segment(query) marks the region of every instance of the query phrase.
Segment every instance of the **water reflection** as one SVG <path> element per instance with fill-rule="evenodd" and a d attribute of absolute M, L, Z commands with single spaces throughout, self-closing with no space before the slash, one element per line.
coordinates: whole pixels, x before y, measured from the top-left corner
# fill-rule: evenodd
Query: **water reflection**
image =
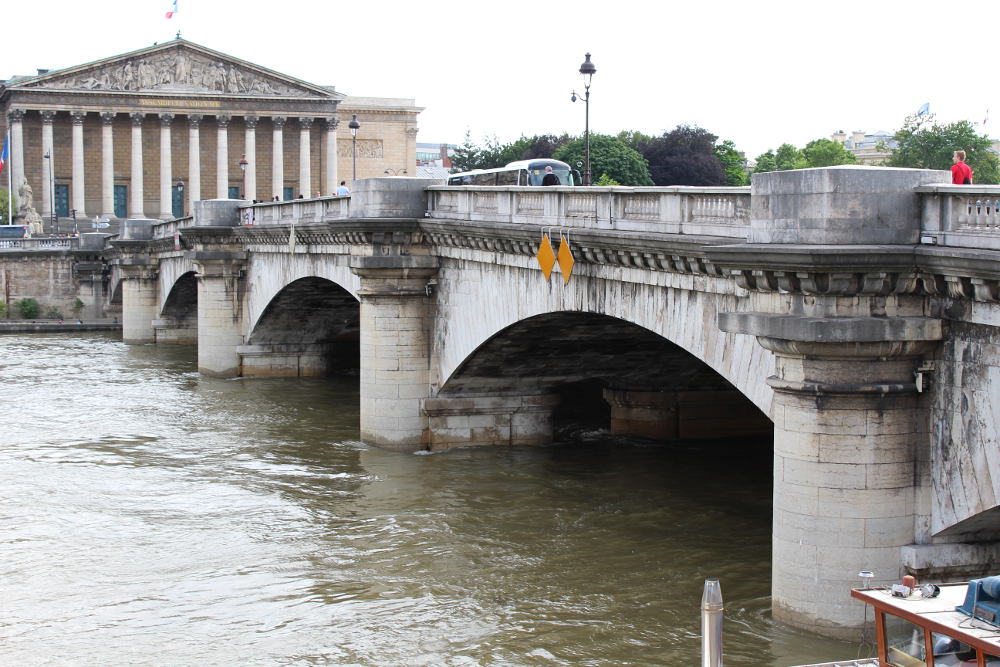
<path fill-rule="evenodd" d="M 770 455 L 745 443 L 721 453 L 697 447 L 656 447 L 595 436 L 541 449 L 472 449 L 415 457 L 368 448 L 358 442 L 357 379 L 217 380 L 197 375 L 193 348 L 125 346 L 110 336 L 38 335 L 1 338 L 0 374 L 16 409 L 0 442 L 4 604 L 0 606 L 0 662 L 5 664 L 632 665 L 697 665 L 701 584 L 707 577 L 720 577 L 727 603 L 726 658 L 727 665 L 783 665 L 855 655 L 853 648 L 776 627 L 769 619 L 770 541 Z"/>

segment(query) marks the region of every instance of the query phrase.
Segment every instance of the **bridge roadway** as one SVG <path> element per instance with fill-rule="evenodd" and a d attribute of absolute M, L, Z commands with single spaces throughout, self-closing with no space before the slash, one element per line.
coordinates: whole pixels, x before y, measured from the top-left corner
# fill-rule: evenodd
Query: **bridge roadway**
<path fill-rule="evenodd" d="M 129 220 L 107 256 L 123 307 L 123 336 L 128 343 L 197 343 L 199 371 L 212 376 L 301 376 L 358 368 L 363 440 L 402 452 L 470 445 L 529 445 L 549 442 L 558 416 L 604 404 L 613 431 L 666 440 L 774 434 L 773 610 L 778 619 L 832 636 L 855 637 L 863 612 L 846 594 L 863 568 L 875 571 L 876 583 L 893 583 L 907 571 L 927 580 L 983 574 L 1000 563 L 1000 450 L 997 446 L 1000 351 L 1000 186 L 950 186 L 945 172 L 857 167 L 757 174 L 750 188 L 453 188 L 415 179 L 393 178 L 363 180 L 352 197 L 254 205 L 224 200 L 200 202 L 194 218 L 168 222 Z M 534 255 L 546 233 L 557 248 L 562 238 L 576 259 L 567 282 L 558 267 L 547 281 Z"/>

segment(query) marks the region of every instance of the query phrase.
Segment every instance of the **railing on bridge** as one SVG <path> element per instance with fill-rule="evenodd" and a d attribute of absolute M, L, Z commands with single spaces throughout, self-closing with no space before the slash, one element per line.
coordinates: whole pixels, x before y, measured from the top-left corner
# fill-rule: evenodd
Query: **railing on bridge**
<path fill-rule="evenodd" d="M 921 241 L 945 246 L 1000 250 L 1000 185 L 964 185 L 934 184 L 915 188 L 922 198 Z"/>
<path fill-rule="evenodd" d="M 0 249 L 42 250 L 61 249 L 71 249 L 80 247 L 78 237 L 31 237 L 33 238 L 13 239 L 8 239 L 0 240 Z"/>
<path fill-rule="evenodd" d="M 264 225 L 282 225 L 315 223 L 335 219 L 343 219 L 348 218 L 351 198 L 347 196 L 331 196 L 312 199 L 303 199 L 278 202 L 265 202 L 241 208 L 241 218 L 243 224 Z"/>
<path fill-rule="evenodd" d="M 429 186 L 428 191 L 428 218 L 523 224 L 560 225 L 569 227 L 740 238 L 747 238 L 750 216 L 750 187 L 689 187 L 683 186 L 650 188 L 614 187 L 569 188 L 498 187 L 478 188 L 463 186 Z"/>

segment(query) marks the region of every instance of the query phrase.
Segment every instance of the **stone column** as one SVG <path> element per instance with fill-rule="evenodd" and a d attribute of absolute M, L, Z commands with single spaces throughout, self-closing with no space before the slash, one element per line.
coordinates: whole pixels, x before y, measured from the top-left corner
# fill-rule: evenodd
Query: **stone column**
<path fill-rule="evenodd" d="M 773 389 L 774 453 L 772 600 L 774 618 L 829 636 L 847 638 L 855 636 L 863 621 L 863 610 L 845 594 L 857 581 L 857 571 L 872 570 L 880 583 L 896 583 L 903 574 L 901 549 L 915 540 L 915 475 L 918 443 L 925 439 L 925 421 L 913 377 L 920 358 L 944 335 L 941 321 L 922 317 L 881 318 L 815 317 L 745 313 L 719 315 L 723 330 L 751 334 L 776 357 L 776 374 L 767 381 Z"/>
<path fill-rule="evenodd" d="M 338 180 L 337 145 L 337 135 L 336 130 L 339 124 L 339 120 L 335 117 L 324 118 L 324 138 L 326 150 L 326 167 L 325 190 L 322 194 L 329 196 L 334 195 L 339 182 Z"/>
<path fill-rule="evenodd" d="M 116 112 L 102 112 L 101 116 L 102 128 L 102 183 L 101 187 L 102 201 L 99 217 L 108 218 L 115 218 L 114 203 L 114 155 L 113 132 L 113 122 L 116 116 Z"/>
<path fill-rule="evenodd" d="M 242 306 L 240 284 L 242 270 L 246 260 L 246 253 L 234 251 L 195 252 L 194 260 L 198 273 L 198 371 L 208 376 L 223 378 L 240 376 L 240 361 L 237 349 L 243 342 Z"/>
<path fill-rule="evenodd" d="M 160 113 L 159 117 L 161 122 L 160 131 L 160 207 L 159 219 L 168 220 L 175 218 L 172 211 L 172 159 L 171 126 L 174 114 L 170 113 Z"/>
<path fill-rule="evenodd" d="M 51 111 L 40 111 L 42 122 L 42 153 L 51 157 L 42 160 L 42 172 L 41 215 L 46 222 L 51 224 L 52 215 L 54 210 L 53 191 L 53 181 L 55 169 L 54 163 L 55 159 L 53 135 L 53 123 L 57 112 Z"/>
<path fill-rule="evenodd" d="M 306 198 L 312 197 L 311 182 L 310 130 L 314 119 L 312 118 L 303 117 L 298 119 L 300 126 L 299 174 L 299 191 L 302 196 Z"/>
<path fill-rule="evenodd" d="M 131 161 L 129 218 L 145 218 L 144 207 L 144 184 L 142 128 L 145 114 L 133 111 L 130 115 L 131 123 Z"/>
<path fill-rule="evenodd" d="M 201 197 L 200 173 L 201 169 L 200 160 L 200 123 L 203 117 L 199 114 L 188 114 L 189 136 L 189 153 L 187 197 L 187 211 L 194 215 L 194 202 L 199 201 Z"/>
<path fill-rule="evenodd" d="M 272 197 L 277 196 L 279 201 L 284 199 L 284 190 L 283 186 L 284 180 L 284 166 L 283 129 L 286 121 L 286 117 L 276 116 L 272 118 L 273 129 L 272 134 Z"/>
<path fill-rule="evenodd" d="M 11 147 L 10 152 L 12 187 L 15 194 L 25 179 L 24 161 L 23 122 L 25 111 L 21 109 L 12 109 L 8 114 L 8 120 L 11 131 Z M 17 201 L 18 208 L 22 203 Z M 17 215 L 17 208 L 13 213 Z"/>
<path fill-rule="evenodd" d="M 158 279 L 158 268 L 141 258 L 125 258 L 122 263 L 124 277 L 122 287 L 122 330 L 123 342 L 127 344 L 142 344 L 155 342 L 153 323 L 157 315 Z"/>
<path fill-rule="evenodd" d="M 351 270 L 360 276 L 360 322 L 361 352 L 360 369 L 361 439 L 367 443 L 392 450 L 411 451 L 427 448 L 427 416 L 423 413 L 421 403 L 430 396 L 431 334 L 433 327 L 433 302 L 426 292 L 428 280 L 438 272 L 438 258 L 430 256 L 363 256 L 351 258 Z"/>
<path fill-rule="evenodd" d="M 245 173 L 245 187 L 244 198 L 250 201 L 257 199 L 256 172 L 256 138 L 255 129 L 258 122 L 259 118 L 255 116 L 247 116 L 244 118 L 245 124 L 245 145 L 247 160 L 248 162 Z"/>
<path fill-rule="evenodd" d="M 84 152 L 84 123 L 86 116 L 86 112 L 71 112 L 72 128 L 72 209 L 75 209 L 77 218 L 86 218 L 85 159 Z"/>
<path fill-rule="evenodd" d="M 228 127 L 231 117 L 227 115 L 218 115 L 217 120 L 217 166 L 216 170 L 217 174 L 217 199 L 229 199 L 228 188 L 229 175 L 228 168 L 229 161 L 228 150 Z"/>

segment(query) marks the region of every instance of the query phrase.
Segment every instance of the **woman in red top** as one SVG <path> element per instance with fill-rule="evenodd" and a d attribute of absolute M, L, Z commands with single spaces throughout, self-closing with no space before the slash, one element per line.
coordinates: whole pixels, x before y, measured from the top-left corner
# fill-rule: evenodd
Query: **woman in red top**
<path fill-rule="evenodd" d="M 953 184 L 972 184 L 972 170 L 964 161 L 966 157 L 966 151 L 959 150 L 954 152 L 953 157 L 953 165 L 951 168 Z"/>

